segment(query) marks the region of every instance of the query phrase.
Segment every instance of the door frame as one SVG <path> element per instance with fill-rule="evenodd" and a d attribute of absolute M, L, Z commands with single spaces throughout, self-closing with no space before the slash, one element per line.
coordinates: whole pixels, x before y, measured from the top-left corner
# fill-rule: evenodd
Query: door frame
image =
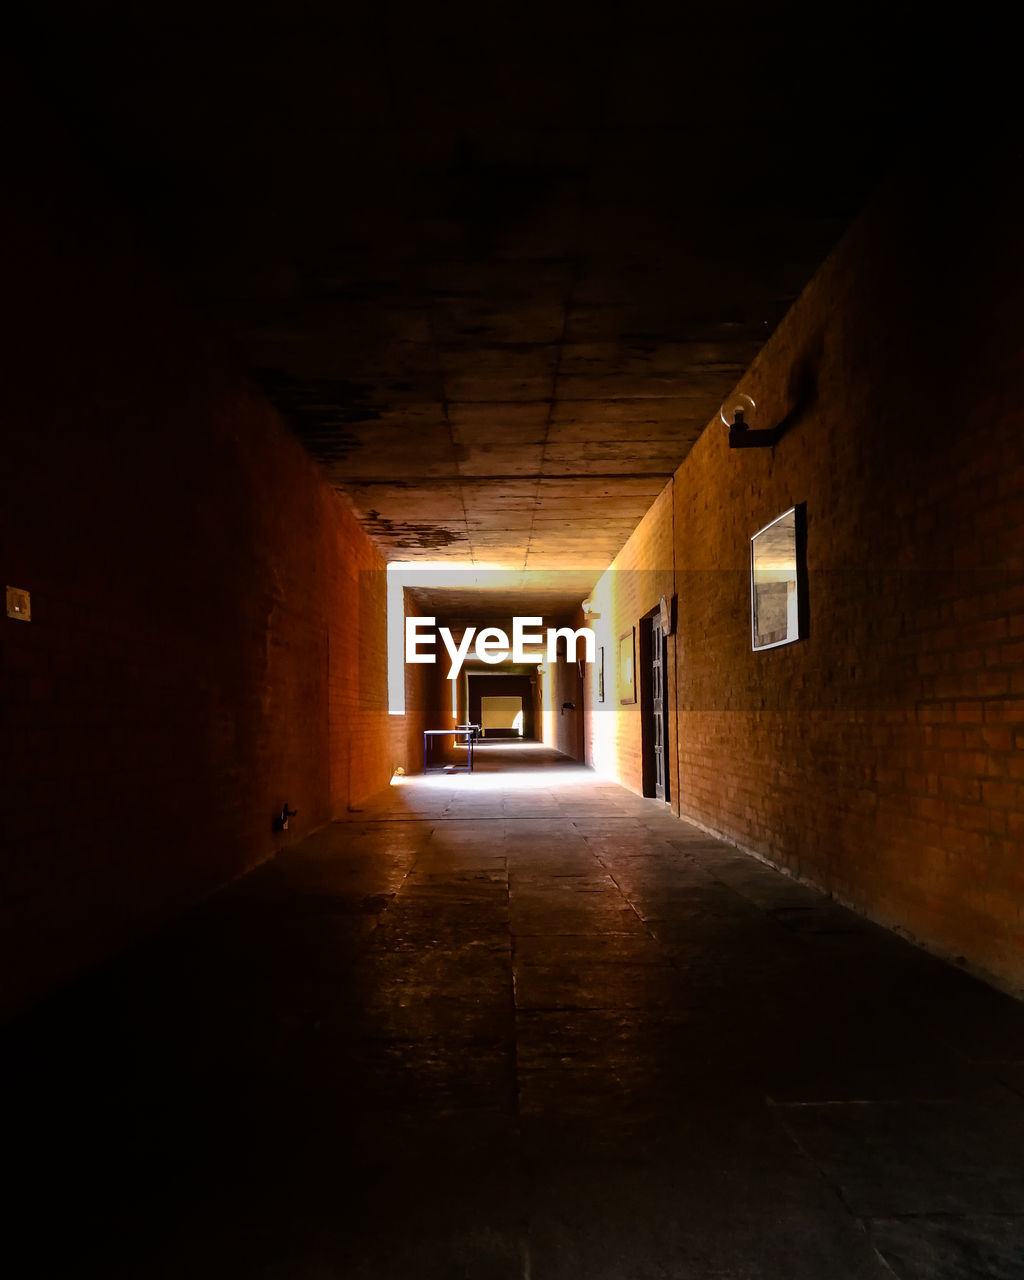
<path fill-rule="evenodd" d="M 654 722 L 655 714 L 652 667 L 655 619 L 660 619 L 660 608 L 655 608 L 639 619 L 637 671 L 641 726 L 641 788 L 643 796 L 663 801 L 667 804 L 671 803 L 670 763 L 669 758 L 668 639 L 658 628 L 661 644 L 661 674 L 662 753 L 664 797 L 657 796 L 657 776 L 654 737 Z"/>

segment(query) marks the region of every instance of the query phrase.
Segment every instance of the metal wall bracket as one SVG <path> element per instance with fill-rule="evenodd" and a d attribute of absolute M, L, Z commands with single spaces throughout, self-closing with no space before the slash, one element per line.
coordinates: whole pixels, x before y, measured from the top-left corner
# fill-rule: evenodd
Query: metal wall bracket
<path fill-rule="evenodd" d="M 781 424 L 773 429 L 750 429 L 744 426 L 729 426 L 729 448 L 743 448 L 774 447 L 784 433 L 785 427 Z"/>

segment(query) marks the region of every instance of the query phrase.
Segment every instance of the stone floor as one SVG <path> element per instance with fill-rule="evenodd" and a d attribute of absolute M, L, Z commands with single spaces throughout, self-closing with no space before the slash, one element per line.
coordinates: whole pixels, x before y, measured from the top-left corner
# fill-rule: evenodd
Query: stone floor
<path fill-rule="evenodd" d="M 17 1178 L 0 1244 L 3 1275 L 172 1280 L 634 1280 L 940 1280 L 1024 1277 L 1024 1008 L 642 800 L 539 748 L 482 748 L 476 774 L 411 779 L 237 883 L 161 936 L 61 995 L 12 1028 L 4 1043 L 5 1165 Z"/>

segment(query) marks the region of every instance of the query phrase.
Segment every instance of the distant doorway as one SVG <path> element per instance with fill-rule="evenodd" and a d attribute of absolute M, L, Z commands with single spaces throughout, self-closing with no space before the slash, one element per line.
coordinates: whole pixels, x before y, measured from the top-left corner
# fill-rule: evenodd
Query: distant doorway
<path fill-rule="evenodd" d="M 526 674 L 496 674 L 471 671 L 466 674 L 467 690 L 468 722 L 480 726 L 483 739 L 508 738 L 535 739 L 535 686 Z"/>
<path fill-rule="evenodd" d="M 484 737 L 522 737 L 524 722 L 523 700 L 521 696 L 481 696 L 481 726 Z"/>

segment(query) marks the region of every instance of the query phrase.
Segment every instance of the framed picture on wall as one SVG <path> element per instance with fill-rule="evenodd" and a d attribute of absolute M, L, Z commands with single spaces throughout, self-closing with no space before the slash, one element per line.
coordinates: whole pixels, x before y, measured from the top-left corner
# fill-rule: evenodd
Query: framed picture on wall
<path fill-rule="evenodd" d="M 604 665 L 604 646 L 599 646 L 597 653 L 596 673 L 597 675 L 597 698 L 598 702 L 605 702 Z"/>
<path fill-rule="evenodd" d="M 780 515 L 751 538 L 751 647 L 755 651 L 773 648 L 806 638 L 807 630 L 805 505 L 801 504 Z"/>
<path fill-rule="evenodd" d="M 617 681 L 620 704 L 636 703 L 635 654 L 635 627 L 620 637 L 618 643 L 618 662 Z"/>

